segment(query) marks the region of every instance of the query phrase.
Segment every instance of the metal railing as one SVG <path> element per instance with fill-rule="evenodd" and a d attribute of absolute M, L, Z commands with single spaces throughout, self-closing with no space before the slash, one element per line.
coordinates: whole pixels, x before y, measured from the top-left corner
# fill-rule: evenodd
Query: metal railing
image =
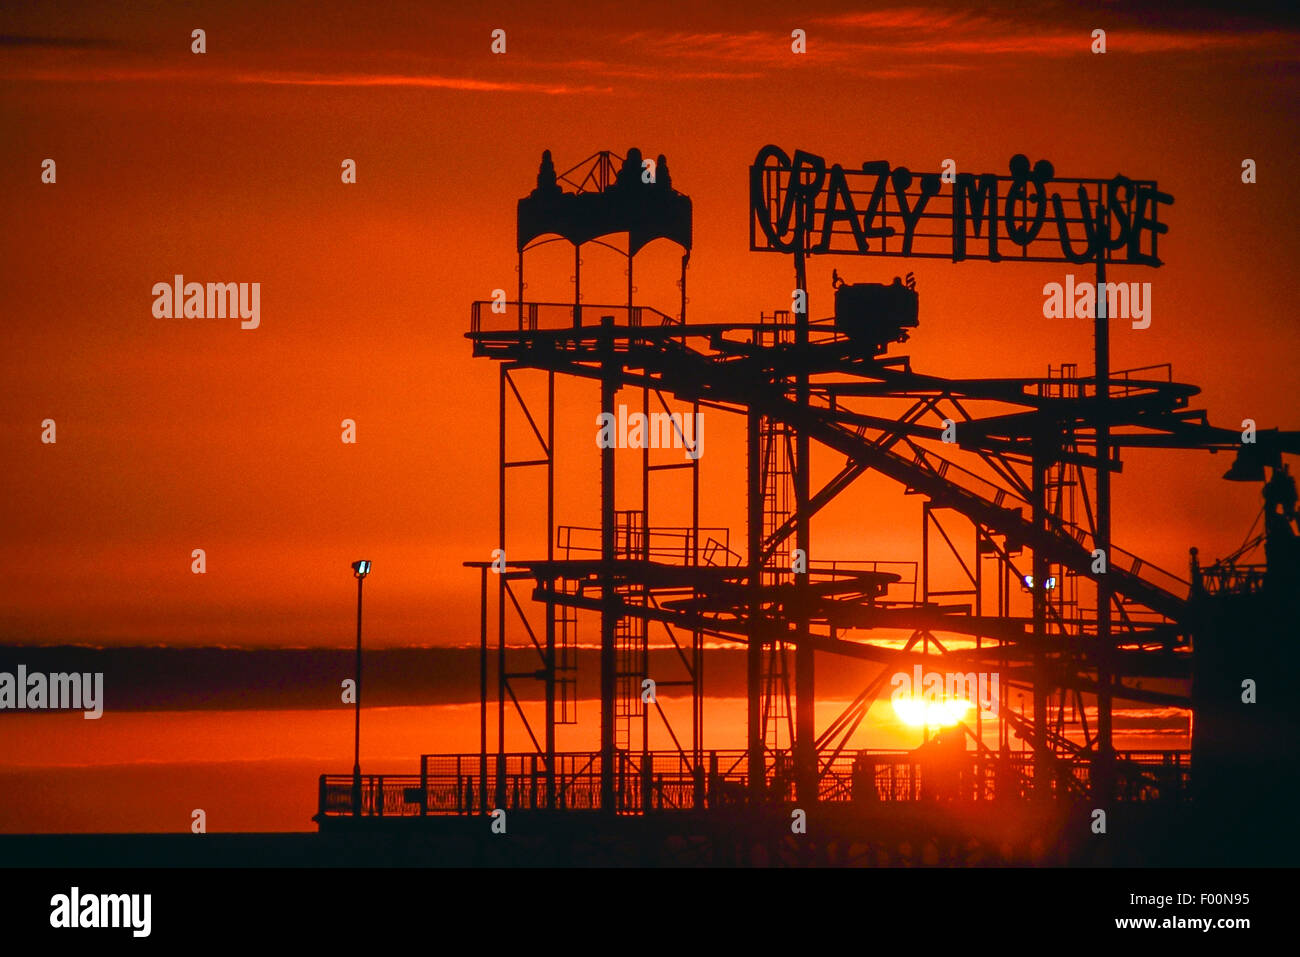
<path fill-rule="evenodd" d="M 1267 580 L 1267 565 L 1241 565 L 1222 562 L 1196 569 L 1194 573 L 1201 591 L 1208 595 L 1227 594 L 1253 594 L 1262 590 Z"/>
<path fill-rule="evenodd" d="M 547 807 L 548 784 L 554 788 L 554 809 L 591 810 L 600 808 L 601 758 L 599 752 L 557 753 L 553 786 L 547 776 L 544 756 L 535 752 L 487 756 L 485 779 L 480 754 L 422 754 L 420 775 L 364 775 L 361 779 L 359 816 L 368 818 L 485 814 L 492 810 L 539 810 Z M 952 761 L 918 751 L 866 750 L 840 756 L 820 768 L 819 797 L 826 803 L 974 802 L 1027 799 L 1035 792 L 1035 766 L 1031 751 L 979 755 L 971 751 Z M 746 754 L 744 750 L 707 751 L 703 765 L 694 768 L 681 752 L 615 752 L 615 811 L 628 815 L 735 805 L 749 801 Z M 1117 753 L 1117 800 L 1181 802 L 1189 797 L 1190 763 L 1187 751 L 1126 751 Z M 354 817 L 354 778 L 350 775 L 321 775 L 318 810 L 323 818 Z M 765 798 L 776 803 L 794 801 L 794 765 L 789 750 L 769 753 Z M 1074 763 L 1056 761 L 1048 792 L 1058 796 L 1077 793 L 1090 779 L 1087 759 Z"/>
<path fill-rule="evenodd" d="M 896 589 L 893 601 L 902 601 L 912 605 L 916 604 L 919 580 L 918 573 L 919 563 L 915 561 L 889 560 L 845 560 L 834 559 L 818 562 L 815 568 L 811 569 L 810 573 L 814 578 L 827 576 L 831 579 L 850 577 L 854 574 L 863 572 L 893 574 L 898 576 L 898 581 L 889 583 L 886 589 Z M 902 596 L 910 590 L 910 595 Z"/>
<path fill-rule="evenodd" d="M 913 453 L 912 462 L 951 484 L 954 491 L 974 496 L 997 507 L 1020 510 L 1023 516 L 1029 515 L 1033 507 L 1023 497 L 905 438 Z M 1108 553 L 1108 567 L 1127 573 L 1151 586 L 1180 599 L 1188 597 L 1190 584 L 1187 580 L 1112 543 Z M 1095 548 L 1094 534 L 1091 530 L 1049 514 L 1048 521 L 1054 531 L 1071 538 L 1083 549 L 1091 551 Z"/>
<path fill-rule="evenodd" d="M 573 303 L 501 301 L 474 301 L 471 305 L 471 333 L 558 330 L 599 326 L 603 316 L 613 316 L 615 326 L 633 327 L 681 325 L 680 319 L 648 306 L 633 306 L 610 304 L 582 303 L 575 307 Z"/>
<path fill-rule="evenodd" d="M 638 559 L 646 554 L 650 560 L 691 566 L 696 550 L 695 530 L 689 526 L 652 526 L 648 533 L 637 523 L 623 521 L 621 512 L 615 526 L 615 555 L 621 559 Z M 556 527 L 556 549 L 563 560 L 601 555 L 601 529 L 597 527 L 562 525 Z M 729 548 L 730 529 L 725 527 L 699 527 L 700 562 L 707 564 L 706 551 L 713 557 L 722 557 L 720 564 L 739 564 L 739 557 Z M 727 556 L 735 556 L 737 560 L 732 561 Z"/>
<path fill-rule="evenodd" d="M 421 775 L 361 775 L 359 793 L 353 775 L 321 775 L 318 806 L 321 815 L 333 817 L 353 815 L 358 793 L 360 800 L 360 817 L 406 817 L 420 815 L 425 805 L 421 801 Z"/>

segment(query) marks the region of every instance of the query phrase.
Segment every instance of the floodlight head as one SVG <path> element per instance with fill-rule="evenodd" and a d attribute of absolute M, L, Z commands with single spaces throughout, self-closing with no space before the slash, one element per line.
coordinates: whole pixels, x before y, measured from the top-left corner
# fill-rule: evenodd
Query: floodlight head
<path fill-rule="evenodd" d="M 355 578 L 362 579 L 368 575 L 371 569 L 371 561 L 367 560 L 362 560 L 351 563 Z"/>

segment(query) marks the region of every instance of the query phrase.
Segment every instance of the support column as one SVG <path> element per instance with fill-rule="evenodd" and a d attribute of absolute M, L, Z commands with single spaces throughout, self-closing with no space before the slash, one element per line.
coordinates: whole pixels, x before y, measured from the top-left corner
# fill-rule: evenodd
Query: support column
<path fill-rule="evenodd" d="M 545 769 L 545 807 L 549 810 L 555 809 L 556 763 L 556 686 L 555 603 L 549 600 L 546 604 L 545 635 Z M 555 372 L 547 371 L 547 460 L 546 555 L 548 563 L 553 561 L 555 536 L 554 519 L 554 418 Z M 555 578 L 550 583 L 554 590 Z"/>
<path fill-rule="evenodd" d="M 616 811 L 615 768 L 615 712 L 616 676 L 615 632 L 619 611 L 613 585 L 613 565 L 615 558 L 615 451 L 612 443 L 601 451 L 601 589 L 602 603 L 601 614 L 600 743 L 601 757 L 600 802 L 602 813 L 612 814 Z M 615 414 L 614 403 L 618 384 L 614 362 L 613 335 L 613 316 L 601 316 L 602 375 L 601 380 L 601 409 L 603 413 Z"/>
<path fill-rule="evenodd" d="M 693 704 L 692 737 L 693 761 L 697 774 L 701 772 L 703 765 L 703 636 L 700 629 L 692 631 L 692 698 Z M 699 476 L 699 457 L 691 460 L 692 502 L 691 562 L 693 568 L 698 570 L 700 563 L 699 526 L 700 485 Z M 697 417 L 694 421 L 699 422 L 700 409 L 699 402 L 695 400 L 691 410 Z M 693 591 L 692 598 L 698 597 L 698 592 Z"/>
<path fill-rule="evenodd" d="M 651 473 L 650 442 L 647 438 L 642 447 L 642 490 L 641 535 L 639 558 L 648 565 L 650 558 L 650 477 Z M 641 747 L 643 768 L 648 768 L 651 763 L 649 744 L 650 704 L 642 699 L 640 706 L 642 712 L 641 729 Z M 642 681 L 649 676 L 649 621 L 643 610 L 639 626 L 641 633 L 641 658 L 640 665 Z M 642 387 L 642 412 L 648 429 L 650 420 L 649 388 Z M 639 588 L 639 599 L 644 609 L 649 603 L 648 588 Z M 635 693 L 641 694 L 642 684 L 638 681 Z"/>
<path fill-rule="evenodd" d="M 763 490 L 760 462 L 760 437 L 761 415 L 752 409 L 747 414 L 747 533 L 748 567 L 750 585 L 749 618 L 750 628 L 747 649 L 747 745 L 749 790 L 752 800 L 761 800 L 766 790 L 764 747 L 761 719 L 763 639 L 766 631 L 763 623 L 762 584 Z"/>
<path fill-rule="evenodd" d="M 505 711 L 506 680 L 505 625 L 506 615 L 505 574 L 502 568 L 498 573 L 497 590 L 497 742 L 496 783 L 494 799 L 496 807 L 504 807 L 506 802 Z M 503 363 L 500 370 L 499 385 L 499 429 L 498 545 L 503 567 L 505 563 L 506 531 L 506 385 L 509 367 Z"/>
<path fill-rule="evenodd" d="M 1048 575 L 1049 557 L 1044 549 L 1035 544 L 1033 548 L 1031 593 L 1032 597 L 1034 650 L 1033 655 L 1033 721 L 1034 791 L 1037 798 L 1049 798 L 1051 793 L 1051 774 L 1050 757 L 1047 745 L 1047 658 L 1045 650 L 1046 634 L 1046 583 Z M 1048 460 L 1041 445 L 1048 437 L 1040 433 L 1034 447 L 1032 466 L 1032 517 L 1035 530 L 1041 533 L 1047 528 L 1045 477 Z"/>
<path fill-rule="evenodd" d="M 478 794 L 483 813 L 489 812 L 487 787 L 488 775 L 488 738 L 487 734 L 488 712 L 488 565 L 481 568 L 480 597 L 480 753 Z M 468 807 L 467 812 L 472 813 L 474 808 Z"/>
<path fill-rule="evenodd" d="M 1097 708 L 1097 739 L 1091 774 L 1093 795 L 1101 801 L 1109 800 L 1113 791 L 1114 765 L 1112 710 L 1113 660 L 1111 606 L 1113 591 L 1110 584 L 1111 500 L 1109 397 L 1109 328 L 1108 303 L 1105 291 L 1105 242 L 1099 249 L 1096 267 L 1097 296 L 1095 310 L 1095 367 L 1097 407 L 1096 430 L 1096 452 L 1098 460 L 1096 479 L 1096 523 L 1094 543 L 1105 555 L 1107 573 L 1097 579 L 1097 651 L 1096 660 L 1098 675 Z"/>
<path fill-rule="evenodd" d="M 574 291 L 573 324 L 574 328 L 581 327 L 581 245 L 574 243 Z"/>
<path fill-rule="evenodd" d="M 811 646 L 809 570 L 810 562 L 810 440 L 806 428 L 796 431 L 796 447 L 793 479 L 796 511 L 796 547 L 804 555 L 803 570 L 795 574 L 795 591 L 799 608 L 796 629 L 798 641 L 795 658 L 796 686 L 796 715 L 794 751 L 797 800 L 805 806 L 818 801 L 818 786 L 815 717 L 815 656 Z M 799 362 L 796 383 L 796 398 L 801 414 L 809 409 L 810 388 L 807 368 L 809 339 L 807 280 L 802 240 L 795 252 L 797 288 L 804 291 L 804 310 L 796 315 L 796 354 Z"/>

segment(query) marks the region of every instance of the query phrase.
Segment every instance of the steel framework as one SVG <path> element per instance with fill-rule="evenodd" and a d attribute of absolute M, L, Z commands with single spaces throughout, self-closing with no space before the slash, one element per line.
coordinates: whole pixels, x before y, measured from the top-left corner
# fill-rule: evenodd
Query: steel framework
<path fill-rule="evenodd" d="M 480 572 L 480 754 L 423 756 L 420 778 L 388 791 L 369 780 L 369 814 L 485 813 L 493 808 L 598 809 L 610 814 L 776 802 L 897 801 L 928 788 L 923 756 L 850 750 L 850 742 L 892 674 L 919 666 L 1001 675 L 994 744 L 987 743 L 980 709 L 962 726 L 972 743 L 953 793 L 966 799 L 1088 797 L 1104 800 L 1176 799 L 1187 790 L 1187 752 L 1116 753 L 1112 713 L 1116 699 L 1190 709 L 1190 694 L 1149 687 L 1152 679 L 1188 680 L 1194 628 L 1190 582 L 1117 546 L 1111 536 L 1111 478 L 1127 449 L 1241 450 L 1241 433 L 1213 426 L 1190 402 L 1199 389 L 1173 380 L 1169 365 L 1112 371 L 1105 308 L 1097 309 L 1093 374 L 1069 364 L 1029 378 L 947 378 L 913 370 L 909 357 L 871 354 L 831 319 L 810 319 L 807 309 L 766 313 L 756 322 L 687 322 L 686 272 L 690 249 L 690 202 L 668 184 L 639 177 L 643 162 L 634 150 L 625 158 L 605 151 L 558 175 L 546 154 L 532 198 L 520 203 L 519 294 L 514 302 L 473 302 L 469 333 L 474 356 L 498 361 L 498 530 L 493 560 L 466 562 Z M 703 526 L 700 457 L 666 463 L 642 449 L 638 502 L 617 502 L 614 447 L 599 451 L 599 524 L 590 528 L 556 524 L 556 375 L 597 384 L 600 412 L 614 417 L 621 390 L 640 391 L 642 414 L 662 413 L 682 440 L 682 411 L 736 416 L 746 434 L 744 551 L 732 549 L 728 528 Z M 814 560 L 811 520 L 870 470 L 921 497 L 921 562 Z M 704 640 L 745 645 L 747 700 L 745 748 L 726 751 L 705 748 Z M 578 624 L 588 615 L 599 619 L 599 750 L 559 753 L 555 729 L 576 721 Z M 683 246 L 679 306 L 670 314 L 636 302 L 632 268 L 639 248 L 657 238 Z M 875 662 L 881 671 L 824 729 L 816 727 L 816 656 Z M 575 246 L 572 302 L 525 301 L 525 252 L 562 239 Z M 591 241 L 619 251 L 627 262 L 627 300 L 605 306 L 583 302 L 581 248 Z M 679 673 L 653 676 L 657 687 L 690 695 L 690 728 L 680 735 L 654 695 L 645 695 L 651 636 L 675 650 Z M 538 517 L 535 503 L 514 503 L 507 478 L 534 469 L 544 485 L 545 553 L 523 556 L 515 528 Z M 655 480 L 673 471 L 690 477 L 689 525 L 654 523 Z M 830 479 L 813 488 L 813 444 L 844 459 Z M 1300 451 L 1300 432 L 1259 433 L 1272 456 Z M 796 239 L 791 248 L 794 288 L 807 292 L 807 243 Z M 528 680 L 543 684 L 540 722 L 516 692 Z M 508 457 L 507 431 L 514 422 L 534 452 Z M 508 650 L 528 649 L 536 667 L 510 669 Z M 651 721 L 661 724 L 673 748 L 651 750 Z M 511 712 L 531 749 L 509 748 Z M 526 401 L 522 378 L 534 376 L 541 401 Z M 341 801 L 322 778 L 322 808 Z M 941 580 L 943 565 L 957 568 L 958 587 Z M 1028 757 L 1012 750 L 1012 734 L 1031 745 Z M 1097 283 L 1105 283 L 1105 253 L 1096 259 Z M 489 741 L 489 710 L 496 703 L 496 734 Z M 602 237 L 625 233 L 623 249 Z"/>

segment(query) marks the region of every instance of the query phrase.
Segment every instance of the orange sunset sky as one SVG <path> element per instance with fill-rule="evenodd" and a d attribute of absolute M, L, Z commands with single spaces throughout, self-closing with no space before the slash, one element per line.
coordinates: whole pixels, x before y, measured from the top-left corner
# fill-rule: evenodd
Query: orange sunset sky
<path fill-rule="evenodd" d="M 348 562 L 366 556 L 376 567 L 366 585 L 367 647 L 476 641 L 478 574 L 460 563 L 486 559 L 495 543 L 496 364 L 469 356 L 469 303 L 502 286 L 514 298 L 514 203 L 532 189 L 543 148 L 563 171 L 600 149 L 667 155 L 674 185 L 695 203 L 688 321 L 747 321 L 790 302 L 790 259 L 748 251 L 747 167 L 763 144 L 806 149 L 847 166 L 878 159 L 928 172 L 952 157 L 963 172 L 1005 172 L 1012 153 L 1051 160 L 1060 176 L 1149 178 L 1175 197 L 1158 269 L 1116 267 L 1109 279 L 1152 282 L 1151 328 L 1113 330 L 1114 369 L 1170 362 L 1217 425 L 1297 428 L 1296 213 L 1300 176 L 1293 131 L 1300 77 L 1295 20 L 1247 3 L 1222 16 L 1195 4 L 993 4 L 980 9 L 909 3 L 795 5 L 751 1 L 702 4 L 18 3 L 0 12 L 0 455 L 0 643 L 344 645 L 352 639 L 354 591 Z M 1064 360 L 1091 371 L 1091 323 L 1042 318 L 1043 285 L 1089 267 L 814 256 L 809 276 L 812 316 L 829 315 L 831 268 L 858 282 L 916 273 L 922 320 L 906 350 L 918 371 L 955 376 L 1041 375 Z M 1209 560 L 1238 546 L 1259 508 L 1259 486 L 1220 481 L 1231 460 L 1202 453 L 1136 454 L 1116 480 L 1115 543 L 1182 574 L 1192 544 Z M 890 485 L 865 483 L 813 524 L 813 558 L 914 559 L 919 551 L 919 503 Z M 558 521 L 594 525 L 596 391 L 566 384 L 556 422 L 563 465 Z M 154 317 L 151 287 L 180 273 L 189 280 L 261 282 L 261 324 Z M 722 413 L 709 413 L 702 466 L 709 526 L 730 524 L 741 544 L 743 435 Z M 530 261 L 528 298 L 570 298 L 568 252 Z M 585 253 L 586 301 L 618 301 L 623 265 L 607 254 Z M 672 312 L 676 290 L 650 266 L 638 300 Z M 357 421 L 358 444 L 340 442 L 342 419 Z M 206 549 L 207 574 L 191 574 L 192 549 Z M 1094 28 L 1107 30 L 1107 53 L 1089 52 Z M 791 53 L 791 30 L 807 31 L 807 54 Z M 340 183 L 343 159 L 357 161 L 357 184 Z M 206 30 L 207 53 L 190 53 L 192 29 Z M 506 54 L 490 53 L 492 29 L 506 30 Z M 41 183 L 43 159 L 57 160 L 57 184 Z M 41 444 L 43 419 L 57 421 L 57 444 Z M 1244 158 L 1258 163 L 1258 183 L 1241 183 Z M 816 460 L 823 480 L 839 463 Z"/>

